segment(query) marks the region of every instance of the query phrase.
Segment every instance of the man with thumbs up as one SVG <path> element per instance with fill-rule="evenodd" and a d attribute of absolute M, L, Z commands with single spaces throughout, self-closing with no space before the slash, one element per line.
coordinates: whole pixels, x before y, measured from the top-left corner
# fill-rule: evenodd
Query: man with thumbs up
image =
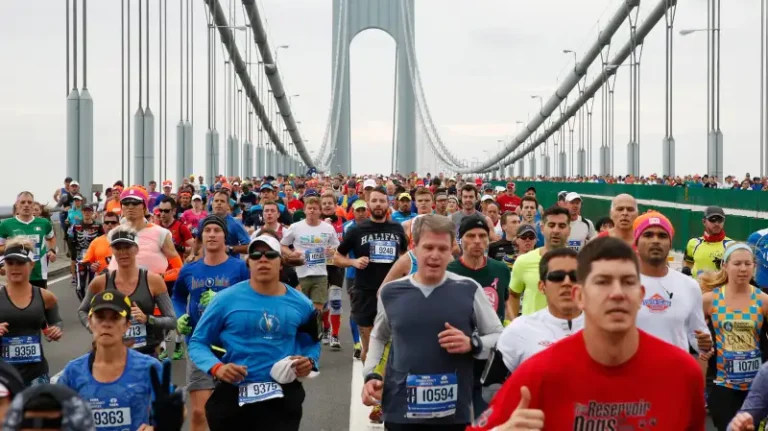
<path fill-rule="evenodd" d="M 451 220 L 439 215 L 423 215 L 414 231 L 415 253 L 419 267 L 415 274 L 383 285 L 379 291 L 377 313 L 370 339 L 370 349 L 364 365 L 365 384 L 362 393 L 362 403 L 372 405 L 381 401 L 385 429 L 398 431 L 417 429 L 425 425 L 447 431 L 462 430 L 471 422 L 474 359 L 486 359 L 503 328 L 481 285 L 477 281 L 445 271 L 451 259 L 456 229 Z M 384 376 L 373 372 L 382 357 L 385 345 L 391 338 L 391 349 Z"/>
<path fill-rule="evenodd" d="M 581 250 L 577 259 L 577 284 L 574 288 L 575 301 L 584 312 L 584 330 L 568 337 L 522 363 L 507 380 L 492 401 L 490 406 L 469 431 L 636 429 L 646 429 L 681 431 L 703 431 L 705 427 L 704 383 L 697 363 L 686 351 L 637 329 L 636 321 L 644 296 L 636 253 L 621 239 L 606 237 L 590 241 Z"/>

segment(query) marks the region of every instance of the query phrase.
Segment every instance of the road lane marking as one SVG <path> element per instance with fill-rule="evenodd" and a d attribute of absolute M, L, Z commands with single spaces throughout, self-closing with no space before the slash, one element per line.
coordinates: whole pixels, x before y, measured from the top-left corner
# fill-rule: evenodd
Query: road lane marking
<path fill-rule="evenodd" d="M 385 428 L 380 424 L 371 424 L 368 417 L 371 409 L 363 404 L 361 398 L 361 393 L 364 380 L 362 375 L 363 369 L 363 362 L 354 358 L 352 369 L 350 404 L 349 430 L 354 431 L 363 430 L 382 430 Z"/>

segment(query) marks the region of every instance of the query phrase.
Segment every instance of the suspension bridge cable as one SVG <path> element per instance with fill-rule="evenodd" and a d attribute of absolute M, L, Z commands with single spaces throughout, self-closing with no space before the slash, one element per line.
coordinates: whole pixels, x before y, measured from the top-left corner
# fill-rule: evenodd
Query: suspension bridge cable
<path fill-rule="evenodd" d="M 121 177 L 120 175 L 121 180 L 125 180 L 125 0 L 121 0 Z M 68 51 L 68 46 L 67 49 L 67 65 L 69 60 Z M 67 0 L 67 5 L 69 4 L 69 0 Z M 67 42 L 69 36 L 67 33 Z"/>
<path fill-rule="evenodd" d="M 127 76 L 126 85 L 126 106 L 130 108 L 131 102 L 131 20 L 131 9 L 130 0 L 127 3 L 126 39 L 127 45 L 126 49 L 127 61 L 127 67 L 126 72 Z M 127 156 L 126 160 L 127 168 L 125 178 L 126 184 L 130 184 L 131 170 L 131 118 L 130 111 L 126 111 L 126 125 L 127 145 L 126 143 Z"/>

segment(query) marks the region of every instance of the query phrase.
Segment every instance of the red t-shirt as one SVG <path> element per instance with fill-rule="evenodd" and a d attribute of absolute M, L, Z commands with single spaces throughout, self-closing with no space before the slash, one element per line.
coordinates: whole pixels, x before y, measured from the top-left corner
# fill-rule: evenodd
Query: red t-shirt
<path fill-rule="evenodd" d="M 626 363 L 616 367 L 606 367 L 595 362 L 587 353 L 582 332 L 570 336 L 525 361 L 508 379 L 493 399 L 489 408 L 468 431 L 490 430 L 507 422 L 520 401 L 520 387 L 527 386 L 531 394 L 530 408 L 543 410 L 545 430 L 594 430 L 651 429 L 657 431 L 705 431 L 704 380 L 697 362 L 685 351 L 640 330 L 639 351 Z"/>
<path fill-rule="evenodd" d="M 506 211 L 515 212 L 518 206 L 521 205 L 521 198 L 516 195 L 509 196 L 505 193 L 500 195 L 496 199 L 497 203 L 501 206 L 501 210 L 502 214 Z"/>
<path fill-rule="evenodd" d="M 303 209 L 304 205 L 302 201 L 298 199 L 294 198 L 289 202 L 287 204 L 288 209 L 292 211 L 297 211 L 295 210 Z"/>

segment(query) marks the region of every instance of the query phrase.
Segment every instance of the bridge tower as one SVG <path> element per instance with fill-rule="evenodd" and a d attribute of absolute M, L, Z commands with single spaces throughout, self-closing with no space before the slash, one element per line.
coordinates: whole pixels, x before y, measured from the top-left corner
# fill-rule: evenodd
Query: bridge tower
<path fill-rule="evenodd" d="M 350 72 L 349 47 L 355 36 L 366 29 L 379 29 L 390 35 L 396 43 L 396 114 L 395 147 L 396 157 L 395 168 L 402 173 L 408 173 L 416 170 L 417 163 L 416 138 L 416 104 L 410 70 L 411 64 L 407 56 L 406 42 L 408 35 L 413 48 L 414 22 L 414 7 L 413 0 L 333 0 L 333 50 L 332 75 L 337 77 L 333 98 L 341 103 L 334 102 L 331 125 L 338 125 L 337 132 L 330 137 L 334 150 L 330 166 L 331 172 L 351 172 Z M 343 6 L 346 10 L 347 25 L 346 38 L 337 41 L 336 35 L 343 22 L 344 16 L 339 16 L 339 2 L 344 2 Z M 408 20 L 406 29 L 404 20 Z M 337 58 L 345 60 L 336 62 Z"/>

